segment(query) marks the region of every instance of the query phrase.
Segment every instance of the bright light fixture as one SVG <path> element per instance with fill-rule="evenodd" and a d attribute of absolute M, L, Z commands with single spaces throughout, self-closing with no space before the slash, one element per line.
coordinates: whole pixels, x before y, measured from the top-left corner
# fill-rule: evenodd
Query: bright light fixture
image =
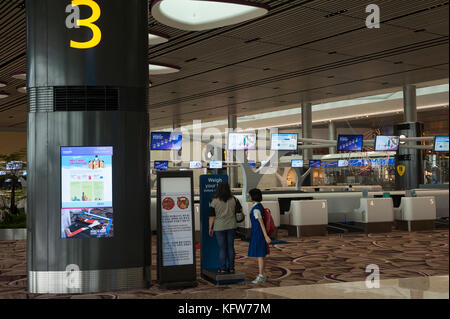
<path fill-rule="evenodd" d="M 9 97 L 9 94 L 7 93 L 0 92 L 0 99 L 3 99 Z"/>
<path fill-rule="evenodd" d="M 152 62 L 150 62 L 149 65 L 149 74 L 152 75 L 160 75 L 174 73 L 181 71 L 179 67 L 167 64 Z"/>
<path fill-rule="evenodd" d="M 170 37 L 162 33 L 155 31 L 149 31 L 149 45 L 156 45 L 168 42 Z"/>
<path fill-rule="evenodd" d="M 0 87 L 5 87 L 8 85 L 6 83 L 2 82 L 0 82 Z"/>
<path fill-rule="evenodd" d="M 168 26 L 187 31 L 202 31 L 222 27 L 239 23 L 266 15 L 269 9 L 268 5 L 241 0 L 153 0 L 151 10 L 152 16 L 158 21 Z"/>
<path fill-rule="evenodd" d="M 27 87 L 25 86 L 21 86 L 17 87 L 17 90 L 18 92 L 26 94 L 27 92 Z"/>
<path fill-rule="evenodd" d="M 22 72 L 17 72 L 19 73 L 15 73 L 10 76 L 12 77 L 19 80 L 26 80 L 26 73 Z"/>

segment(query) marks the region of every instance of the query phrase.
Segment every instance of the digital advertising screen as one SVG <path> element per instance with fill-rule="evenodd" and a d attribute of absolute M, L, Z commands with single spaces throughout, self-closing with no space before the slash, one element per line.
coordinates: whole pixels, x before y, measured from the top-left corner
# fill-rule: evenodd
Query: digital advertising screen
<path fill-rule="evenodd" d="M 327 162 L 324 166 L 325 168 L 334 167 L 338 167 L 338 161 L 334 161 L 332 162 Z"/>
<path fill-rule="evenodd" d="M 298 134 L 296 133 L 273 133 L 271 136 L 271 150 L 276 150 L 293 151 L 297 150 L 298 144 L 297 146 L 298 140 Z"/>
<path fill-rule="evenodd" d="M 182 132 L 151 132 L 151 150 L 181 150 L 182 146 Z"/>
<path fill-rule="evenodd" d="M 339 135 L 338 140 L 337 147 L 338 151 L 362 151 L 363 143 L 363 135 Z"/>
<path fill-rule="evenodd" d="M 398 151 L 400 142 L 400 137 L 398 136 L 376 136 L 375 143 L 375 151 Z"/>
<path fill-rule="evenodd" d="M 228 136 L 228 150 L 256 150 L 257 139 L 256 134 L 257 133 L 229 133 Z"/>
<path fill-rule="evenodd" d="M 338 163 L 338 167 L 348 167 L 349 165 L 349 161 L 347 160 L 339 160 Z"/>
<path fill-rule="evenodd" d="M 19 161 L 11 161 L 6 164 L 6 170 L 21 170 L 23 166 L 23 163 Z"/>
<path fill-rule="evenodd" d="M 113 202 L 112 185 L 113 181 L 112 170 L 113 147 L 61 147 L 61 238 L 109 238 L 113 237 L 114 228 L 113 221 Z"/>
<path fill-rule="evenodd" d="M 291 167 L 294 168 L 303 168 L 304 166 L 304 161 L 302 160 L 292 160 L 291 163 Z"/>
<path fill-rule="evenodd" d="M 209 164 L 210 169 L 222 169 L 223 166 L 222 161 L 210 161 Z"/>
<path fill-rule="evenodd" d="M 437 136 L 435 137 L 434 150 L 436 152 L 449 152 L 449 136 Z"/>
<path fill-rule="evenodd" d="M 155 170 L 162 171 L 166 171 L 168 169 L 169 163 L 168 161 L 154 161 L 154 166 Z"/>
<path fill-rule="evenodd" d="M 309 162 L 309 166 L 312 168 L 320 168 L 321 166 L 321 160 L 310 160 Z"/>
<path fill-rule="evenodd" d="M 190 161 L 189 168 L 192 169 L 202 169 L 203 165 L 202 167 L 202 162 L 200 161 Z"/>

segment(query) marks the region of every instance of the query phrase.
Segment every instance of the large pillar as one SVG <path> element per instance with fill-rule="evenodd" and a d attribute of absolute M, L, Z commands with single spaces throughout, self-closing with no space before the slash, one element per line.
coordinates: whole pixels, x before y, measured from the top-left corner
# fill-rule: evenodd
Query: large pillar
<path fill-rule="evenodd" d="M 27 254 L 28 288 L 31 293 L 86 293 L 147 287 L 150 281 L 151 255 L 151 243 L 149 201 L 149 157 L 148 76 L 148 0 L 88 0 L 76 7 L 66 7 L 71 1 L 49 0 L 26 0 L 27 26 L 27 76 L 29 99 L 28 128 L 28 233 Z M 112 147 L 111 177 L 107 176 L 112 182 L 111 206 L 108 215 L 112 220 L 110 224 L 114 230 L 109 238 L 98 238 L 89 230 L 84 238 L 65 238 L 62 225 L 66 222 L 74 223 L 77 215 L 70 209 L 62 209 L 62 182 L 61 147 L 104 147 Z M 87 211 L 99 211 L 103 204 L 97 198 L 94 209 L 82 206 Z M 84 177 L 102 182 L 101 171 Z M 86 176 L 86 163 L 83 159 L 68 165 L 81 165 Z M 99 195 L 100 188 L 91 191 L 101 198 L 106 195 Z M 72 193 L 72 178 L 77 178 L 70 175 L 69 187 Z M 64 221 L 62 215 L 72 217 Z"/>
<path fill-rule="evenodd" d="M 331 121 L 330 120 L 328 127 L 328 139 L 331 140 L 336 140 L 337 138 L 337 133 L 336 126 L 335 122 Z M 331 154 L 335 154 L 336 152 L 336 147 L 329 147 L 329 153 Z"/>
<path fill-rule="evenodd" d="M 408 190 L 418 188 L 420 184 L 424 184 L 423 151 L 416 149 L 400 148 L 396 157 L 396 166 L 405 166 L 405 170 L 403 175 L 398 174 L 400 173 L 396 169 L 396 189 L 401 190 Z M 404 94 L 404 123 L 394 125 L 394 134 L 398 136 L 415 137 L 421 137 L 423 133 L 423 123 L 417 122 L 416 88 L 414 85 L 406 85 L 403 90 Z M 418 142 L 408 142 L 409 145 L 418 145 Z"/>
<path fill-rule="evenodd" d="M 312 138 L 312 103 L 302 102 L 301 107 L 302 127 L 301 125 L 302 135 L 303 138 Z M 305 164 L 312 159 L 313 149 L 303 149 L 303 159 Z M 306 177 L 303 183 L 304 186 L 312 186 L 312 176 L 310 175 Z M 303 169 L 304 173 L 307 169 Z"/>
<path fill-rule="evenodd" d="M 229 166 L 228 169 L 229 183 L 232 189 L 233 188 L 237 186 L 238 178 L 238 170 L 237 172 L 238 167 L 233 166 Z M 234 132 L 234 131 L 237 127 L 237 116 L 235 110 L 235 108 L 230 108 L 228 114 L 228 127 L 230 132 Z M 233 153 L 235 153 L 235 151 L 227 151 L 227 157 L 228 161 L 233 159 L 234 158 Z M 231 162 L 230 165 L 234 165 Z M 224 138 L 228 138 L 227 136 Z"/>

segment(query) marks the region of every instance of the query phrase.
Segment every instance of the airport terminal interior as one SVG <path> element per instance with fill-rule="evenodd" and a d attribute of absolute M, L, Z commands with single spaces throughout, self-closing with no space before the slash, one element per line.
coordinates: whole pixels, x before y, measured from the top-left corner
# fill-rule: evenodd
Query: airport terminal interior
<path fill-rule="evenodd" d="M 0 0 L 0 299 L 446 299 L 449 294 L 449 2 L 441 0 L 237 0 L 91 0 L 81 1 L 39 0 Z M 220 272 L 218 235 L 211 232 L 211 200 L 222 181 L 229 183 L 231 194 L 242 204 L 243 220 L 233 210 L 235 271 Z M 265 232 L 274 224 L 262 282 L 254 282 L 260 275 L 257 259 L 249 256 L 259 225 L 252 224 L 255 206 L 249 191 L 261 190 Z"/>

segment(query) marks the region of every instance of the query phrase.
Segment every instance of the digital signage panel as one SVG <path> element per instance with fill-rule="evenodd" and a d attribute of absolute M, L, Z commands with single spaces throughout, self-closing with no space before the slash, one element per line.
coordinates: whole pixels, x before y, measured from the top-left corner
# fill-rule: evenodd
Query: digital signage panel
<path fill-rule="evenodd" d="M 399 148 L 400 141 L 400 137 L 396 136 L 376 136 L 375 145 L 375 151 L 397 151 Z"/>
<path fill-rule="evenodd" d="M 292 160 L 291 163 L 291 167 L 294 168 L 303 168 L 304 164 L 304 161 L 302 160 Z"/>
<path fill-rule="evenodd" d="M 151 150 L 181 150 L 182 146 L 182 132 L 151 132 Z"/>
<path fill-rule="evenodd" d="M 113 237 L 114 226 L 113 223 L 113 200 L 112 183 L 113 181 L 112 170 L 113 147 L 61 147 L 61 238 L 109 238 Z"/>
<path fill-rule="evenodd" d="M 223 165 L 222 161 L 210 161 L 209 164 L 210 169 L 222 169 Z"/>
<path fill-rule="evenodd" d="M 436 152 L 449 152 L 449 136 L 437 136 L 435 137 L 434 150 Z"/>
<path fill-rule="evenodd" d="M 271 150 L 293 151 L 297 150 L 298 144 L 297 146 L 298 140 L 298 134 L 296 133 L 273 133 L 271 136 Z"/>
<path fill-rule="evenodd" d="M 349 161 L 347 160 L 339 160 L 338 163 L 338 167 L 348 167 L 349 165 Z"/>
<path fill-rule="evenodd" d="M 257 140 L 256 133 L 229 133 L 228 136 L 228 150 L 256 150 L 256 146 Z"/>
<path fill-rule="evenodd" d="M 155 170 L 160 171 L 166 171 L 168 169 L 169 163 L 168 161 L 154 161 L 154 166 Z"/>
<path fill-rule="evenodd" d="M 321 160 L 310 160 L 309 162 L 309 166 L 312 168 L 320 168 L 321 166 Z"/>
<path fill-rule="evenodd" d="M 339 135 L 338 140 L 337 147 L 338 151 L 362 151 L 363 143 L 363 135 Z"/>
<path fill-rule="evenodd" d="M 202 169 L 202 162 L 200 161 L 190 161 L 190 163 L 189 168 L 192 169 Z"/>

